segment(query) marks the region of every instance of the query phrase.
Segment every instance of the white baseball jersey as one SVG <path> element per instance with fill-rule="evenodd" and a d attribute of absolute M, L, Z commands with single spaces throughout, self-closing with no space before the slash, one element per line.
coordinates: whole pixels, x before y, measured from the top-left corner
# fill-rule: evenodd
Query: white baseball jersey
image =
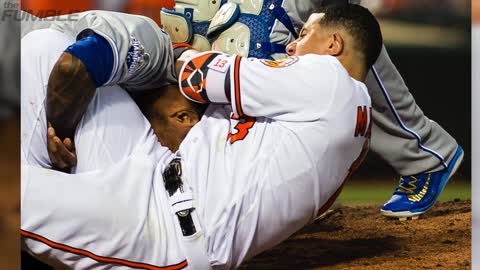
<path fill-rule="evenodd" d="M 232 105 L 211 105 L 201 121 L 193 127 L 179 148 L 185 180 L 193 187 L 208 243 L 209 260 L 220 269 L 234 269 L 243 261 L 279 243 L 311 221 L 321 212 L 325 210 L 338 194 L 345 180 L 356 167 L 368 147 L 370 124 L 370 99 L 364 84 L 351 78 L 339 61 L 331 56 L 309 55 L 289 58 L 279 61 L 258 60 L 207 52 L 184 64 L 179 83 L 185 96 L 198 102 L 227 103 Z"/>
<path fill-rule="evenodd" d="M 99 88 L 76 130 L 75 139 L 78 162 L 75 174 L 66 174 L 46 169 L 32 155 L 45 153 L 42 159 L 49 159 L 46 150 L 46 127 L 43 103 L 49 74 L 62 51 L 72 41 L 68 35 L 52 29 L 44 29 L 31 32 L 22 39 L 22 136 L 21 140 L 22 158 L 21 221 L 22 247 L 44 262 L 61 269 L 182 269 L 188 264 L 179 246 L 174 227 L 173 216 L 167 207 L 168 201 L 161 174 L 163 166 L 173 158 L 173 153 L 159 144 L 148 122 L 132 99 L 124 90 L 117 86 Z"/>
<path fill-rule="evenodd" d="M 109 86 L 120 84 L 125 90 L 134 91 L 156 88 L 176 82 L 174 71 L 172 46 L 169 37 L 149 18 L 142 16 L 106 11 L 88 11 L 82 13 L 65 15 L 57 17 L 46 18 L 38 21 L 27 21 L 22 26 L 27 34 L 22 40 L 22 68 L 22 143 L 26 145 L 22 149 L 22 160 L 26 160 L 30 164 L 35 164 L 49 169 L 51 165 L 46 148 L 46 129 L 47 125 L 44 105 L 48 81 L 51 69 L 60 56 L 61 52 L 84 35 L 85 31 L 93 31 L 105 38 L 113 49 L 114 63 L 110 79 L 104 84 Z M 103 162 L 97 163 L 89 160 L 89 166 L 104 167 L 106 159 L 116 161 L 115 154 L 111 157 L 99 158 Z M 26 30 L 38 28 L 43 28 L 32 35 L 32 31 Z M 114 144 L 118 140 L 113 139 L 110 143 Z M 38 74 L 31 74 L 38 71 L 42 71 Z M 45 27 L 51 30 L 46 32 Z M 50 34 L 58 32 L 62 34 Z M 44 86 L 39 89 L 39 85 Z M 119 153 L 123 149 L 118 149 Z"/>
<path fill-rule="evenodd" d="M 169 36 L 151 19 L 144 16 L 108 11 L 95 10 L 79 13 L 26 21 L 22 25 L 22 32 L 25 33 L 40 28 L 51 28 L 62 32 L 69 36 L 73 39 L 70 45 L 93 31 L 106 39 L 111 46 L 114 60 L 113 67 L 110 78 L 104 85 L 119 85 L 130 91 L 136 91 L 156 88 L 176 82 L 174 71 L 173 52 Z M 27 18 L 33 17 L 29 13 Z"/>
<path fill-rule="evenodd" d="M 368 141 L 370 121 L 369 112 L 370 101 L 363 84 L 350 78 L 339 62 L 333 57 L 312 55 L 275 62 L 214 55 L 211 67 L 192 71 L 189 82 L 196 79 L 195 74 L 203 73 L 207 82 L 201 90 L 194 93 L 218 102 L 231 100 L 232 105 L 211 105 L 198 124 L 194 126 L 180 146 L 185 185 L 193 190 L 197 214 L 206 237 L 208 259 L 215 269 L 234 269 L 245 260 L 280 242 L 312 220 L 325 209 L 339 191 L 344 181 L 355 166 Z M 117 139 L 117 146 L 131 146 L 111 165 L 75 175 L 69 175 L 29 165 L 22 167 L 22 218 L 21 225 L 24 248 L 42 260 L 58 268 L 85 269 L 182 269 L 188 267 L 175 232 L 173 217 L 160 173 L 165 165 L 172 159 L 172 153 L 159 145 L 151 133 L 145 133 L 145 121 L 140 121 L 139 127 L 135 126 Z M 99 139 L 114 140 L 109 126 L 132 125 L 125 116 L 136 117 L 140 113 L 138 109 L 122 109 L 131 101 L 126 94 L 110 105 L 100 93 L 108 91 L 99 91 L 89 110 L 94 110 L 82 122 L 76 136 L 84 134 L 102 134 L 101 138 L 94 137 L 77 145 L 77 151 L 91 151 L 90 155 L 78 156 L 98 164 L 111 144 L 94 145 Z M 41 35 L 59 35 L 54 30 L 46 30 Z M 118 89 L 112 89 L 111 93 L 123 93 Z M 278 80 L 268 80 L 269 76 L 278 77 Z M 98 121 L 86 128 L 89 121 Z M 118 113 L 118 118 L 108 118 Z M 100 110 L 112 110 L 103 114 Z M 309 74 L 312 69 L 316 75 Z"/>
<path fill-rule="evenodd" d="M 52 29 L 43 29 L 31 32 L 22 39 L 21 50 L 21 163 L 48 168 L 52 165 L 47 151 L 47 126 L 45 110 L 45 101 L 48 82 L 51 71 L 62 52 L 73 40 L 71 36 Z M 138 107 L 129 103 L 119 102 L 129 95 L 122 90 L 117 93 L 119 86 L 99 88 L 93 100 L 87 109 L 85 116 L 81 121 L 75 135 L 75 142 L 77 146 L 77 153 L 79 160 L 76 170 L 79 172 L 92 171 L 112 165 L 121 160 L 131 152 L 137 142 L 132 142 L 126 139 L 132 131 L 138 130 L 137 136 L 139 141 L 148 136 L 150 129 L 149 124 L 142 115 L 138 116 L 135 112 L 138 111 Z M 131 130 L 127 130 L 118 117 L 118 113 L 103 109 L 112 105 L 122 107 L 118 109 L 124 115 L 121 120 L 129 123 Z M 95 128 L 107 125 L 113 130 L 109 134 L 116 134 L 108 137 Z M 91 152 L 92 146 L 98 155 L 93 156 Z M 119 142 L 123 142 L 123 147 L 117 147 Z M 77 136 L 81 129 L 83 136 Z M 84 144 L 89 147 L 78 147 Z"/>

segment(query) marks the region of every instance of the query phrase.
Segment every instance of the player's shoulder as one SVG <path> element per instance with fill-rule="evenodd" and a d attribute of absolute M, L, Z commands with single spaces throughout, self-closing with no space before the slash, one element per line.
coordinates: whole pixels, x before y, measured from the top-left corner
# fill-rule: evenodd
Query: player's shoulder
<path fill-rule="evenodd" d="M 310 68 L 314 73 L 320 75 L 316 78 L 324 77 L 328 77 L 331 79 L 337 78 L 340 79 L 346 79 L 350 77 L 348 73 L 344 67 L 341 63 L 336 57 L 329 55 L 307 54 L 303 56 L 299 56 L 299 61 Z"/>
<path fill-rule="evenodd" d="M 307 62 L 307 61 L 315 64 L 331 66 L 329 67 L 333 68 L 337 68 L 342 65 L 339 60 L 335 57 L 330 55 L 324 55 L 316 54 L 310 53 L 312 54 L 307 54 L 299 57 L 301 60 Z"/>
<path fill-rule="evenodd" d="M 309 54 L 305 54 L 307 55 L 299 56 L 299 60 L 305 64 L 307 64 L 315 66 L 315 68 L 320 68 L 325 71 L 334 71 L 338 69 L 339 68 L 343 68 L 343 66 L 337 58 L 333 56 L 329 55 Z"/>
<path fill-rule="evenodd" d="M 78 13 L 77 19 L 78 21 L 82 20 L 86 20 L 91 23 L 95 24 L 96 20 L 101 19 L 98 23 L 123 24 L 125 25 L 130 24 L 142 24 L 155 25 L 157 26 L 155 22 L 151 18 L 141 15 L 131 14 L 120 12 L 101 10 L 90 10 L 84 12 Z"/>
<path fill-rule="evenodd" d="M 298 57 L 301 59 L 304 59 L 310 61 L 323 62 L 327 62 L 332 63 L 338 61 L 336 57 L 329 55 L 320 55 L 322 54 L 309 53 Z"/>

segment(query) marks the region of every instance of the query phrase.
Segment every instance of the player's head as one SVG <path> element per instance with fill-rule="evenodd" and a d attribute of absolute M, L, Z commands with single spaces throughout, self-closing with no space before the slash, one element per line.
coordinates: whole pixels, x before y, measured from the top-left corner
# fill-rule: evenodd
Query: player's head
<path fill-rule="evenodd" d="M 336 56 L 345 65 L 342 60 L 348 58 L 349 61 L 361 61 L 367 70 L 371 67 L 378 57 L 381 50 L 383 41 L 379 25 L 375 17 L 365 8 L 358 5 L 350 4 L 337 6 L 333 5 L 324 7 L 321 12 L 312 14 L 301 30 L 299 38 L 287 46 L 287 53 L 290 55 L 295 55 L 299 56 L 311 53 Z"/>
<path fill-rule="evenodd" d="M 150 123 L 155 133 L 162 145 L 168 147 L 171 151 L 176 151 L 183 140 L 189 131 L 201 118 L 206 108 L 206 105 L 192 102 L 186 99 L 180 92 L 177 85 L 169 85 L 159 89 L 144 91 L 135 95 L 134 99 Z"/>

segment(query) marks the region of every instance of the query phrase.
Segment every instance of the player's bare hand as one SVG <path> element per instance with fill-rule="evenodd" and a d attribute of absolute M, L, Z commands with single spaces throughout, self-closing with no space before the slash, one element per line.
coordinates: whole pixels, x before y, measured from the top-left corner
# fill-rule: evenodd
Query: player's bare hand
<path fill-rule="evenodd" d="M 55 169 L 65 172 L 70 172 L 72 167 L 76 166 L 77 162 L 77 157 L 75 151 L 75 147 L 73 142 L 70 138 L 66 138 L 62 141 L 56 134 L 54 128 L 49 124 L 47 138 L 47 143 L 48 153 L 51 161 Z"/>

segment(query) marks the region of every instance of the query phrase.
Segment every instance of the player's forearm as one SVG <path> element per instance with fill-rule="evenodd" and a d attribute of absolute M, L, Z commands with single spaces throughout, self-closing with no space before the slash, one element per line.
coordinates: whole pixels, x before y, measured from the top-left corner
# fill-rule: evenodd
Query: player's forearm
<path fill-rule="evenodd" d="M 58 136 L 62 139 L 66 137 L 72 138 L 76 127 L 94 95 L 96 87 L 85 65 L 76 57 L 68 53 L 63 53 L 55 65 L 52 71 L 49 79 L 47 91 L 46 110 L 47 120 L 55 129 Z"/>

